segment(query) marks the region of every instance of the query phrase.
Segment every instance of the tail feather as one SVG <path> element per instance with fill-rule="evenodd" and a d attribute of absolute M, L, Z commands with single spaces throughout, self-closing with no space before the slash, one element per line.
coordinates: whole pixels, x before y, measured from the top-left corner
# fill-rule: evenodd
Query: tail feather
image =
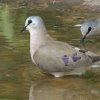
<path fill-rule="evenodd" d="M 100 56 L 89 56 L 92 60 L 93 63 L 100 61 Z"/>
<path fill-rule="evenodd" d="M 96 54 L 90 51 L 85 52 L 86 55 L 90 57 L 92 61 L 92 65 L 91 66 L 92 68 L 96 68 L 100 67 L 100 56 L 99 56 Z"/>
<path fill-rule="evenodd" d="M 97 68 L 100 67 L 100 56 L 93 56 L 95 57 L 91 57 L 93 63 L 91 67 L 93 68 Z"/>

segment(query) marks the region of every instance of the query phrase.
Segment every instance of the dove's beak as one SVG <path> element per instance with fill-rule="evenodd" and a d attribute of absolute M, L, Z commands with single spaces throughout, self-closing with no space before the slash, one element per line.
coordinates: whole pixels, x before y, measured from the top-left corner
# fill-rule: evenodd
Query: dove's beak
<path fill-rule="evenodd" d="M 24 32 L 25 31 L 27 26 L 24 26 L 21 30 L 20 32 Z"/>

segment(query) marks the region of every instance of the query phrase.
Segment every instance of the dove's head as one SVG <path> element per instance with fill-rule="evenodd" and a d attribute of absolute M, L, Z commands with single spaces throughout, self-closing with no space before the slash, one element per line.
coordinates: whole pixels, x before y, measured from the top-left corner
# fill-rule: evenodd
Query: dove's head
<path fill-rule="evenodd" d="M 27 18 L 25 22 L 25 25 L 21 31 L 28 30 L 28 31 L 33 30 L 39 28 L 43 28 L 44 27 L 44 23 L 41 17 L 37 16 L 31 16 Z"/>

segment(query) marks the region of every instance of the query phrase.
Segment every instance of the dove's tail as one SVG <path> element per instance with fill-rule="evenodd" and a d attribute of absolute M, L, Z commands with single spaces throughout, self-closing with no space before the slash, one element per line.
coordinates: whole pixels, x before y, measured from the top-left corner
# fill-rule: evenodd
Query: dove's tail
<path fill-rule="evenodd" d="M 94 62 L 91 66 L 93 68 L 100 68 L 100 58 L 98 61 Z"/>
<path fill-rule="evenodd" d="M 95 63 L 99 61 L 100 61 L 100 56 L 93 56 L 92 58 L 92 62 Z"/>
<path fill-rule="evenodd" d="M 96 54 L 90 51 L 86 51 L 88 52 L 85 52 L 87 56 L 88 55 L 92 60 L 92 64 L 91 66 L 92 68 L 96 68 L 100 67 L 100 56 L 99 56 Z"/>
<path fill-rule="evenodd" d="M 92 60 L 93 64 L 90 66 L 93 68 L 99 68 L 100 66 L 100 56 L 95 56 L 93 57 L 92 55 Z"/>

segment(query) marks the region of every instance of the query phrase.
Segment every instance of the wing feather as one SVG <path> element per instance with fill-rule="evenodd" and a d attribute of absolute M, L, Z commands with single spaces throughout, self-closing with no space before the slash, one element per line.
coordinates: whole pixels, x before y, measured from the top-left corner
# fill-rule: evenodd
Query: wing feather
<path fill-rule="evenodd" d="M 70 71 L 74 69 L 74 68 L 83 67 L 89 66 L 92 62 L 92 61 L 89 57 L 85 55 L 85 53 L 80 52 L 75 49 L 71 46 L 67 44 L 62 42 L 57 42 L 57 41 L 53 44 L 49 43 L 40 47 L 36 52 L 34 56 L 33 57 L 37 65 L 38 66 L 43 70 L 49 72 L 61 72 Z"/>

